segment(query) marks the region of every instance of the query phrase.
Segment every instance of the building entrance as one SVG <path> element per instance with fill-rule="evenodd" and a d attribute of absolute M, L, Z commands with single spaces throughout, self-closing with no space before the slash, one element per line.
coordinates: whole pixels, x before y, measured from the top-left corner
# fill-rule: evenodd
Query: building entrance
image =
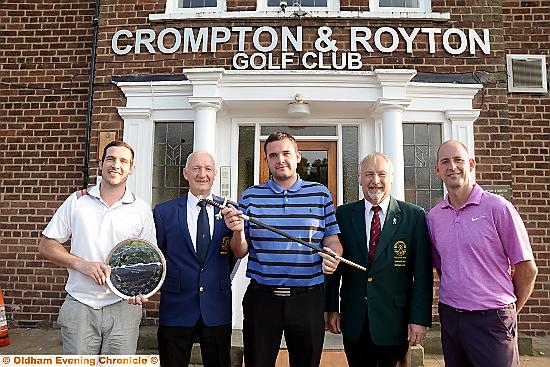
<path fill-rule="evenodd" d="M 318 182 L 328 187 L 333 199 L 335 206 L 337 202 L 337 153 L 337 141 L 301 141 L 297 139 L 298 147 L 302 154 L 302 158 L 297 168 L 297 172 L 303 180 Z M 269 178 L 269 171 L 265 159 L 264 149 L 265 141 L 260 141 L 260 174 L 259 183 L 267 182 Z"/>

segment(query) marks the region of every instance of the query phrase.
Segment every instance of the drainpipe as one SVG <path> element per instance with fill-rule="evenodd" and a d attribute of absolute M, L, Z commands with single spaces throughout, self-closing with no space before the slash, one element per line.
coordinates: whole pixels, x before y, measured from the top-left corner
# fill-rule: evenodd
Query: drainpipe
<path fill-rule="evenodd" d="M 84 155 L 83 180 L 83 188 L 87 188 L 89 180 L 90 153 L 91 135 L 93 122 L 92 118 L 93 100 L 94 89 L 95 71 L 98 37 L 100 6 L 100 0 L 96 0 L 95 5 L 95 14 L 93 20 L 93 40 L 91 54 L 91 58 L 89 75 L 88 94 L 86 122 L 85 148 Z"/>

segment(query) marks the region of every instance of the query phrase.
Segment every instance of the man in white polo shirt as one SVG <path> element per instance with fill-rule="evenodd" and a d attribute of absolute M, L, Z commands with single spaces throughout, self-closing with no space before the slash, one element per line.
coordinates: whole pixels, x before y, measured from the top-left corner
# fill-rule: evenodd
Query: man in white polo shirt
<path fill-rule="evenodd" d="M 39 246 L 39 252 L 54 263 L 68 269 L 69 277 L 65 288 L 68 294 L 60 310 L 58 321 L 61 327 L 64 353 L 93 355 L 106 354 L 135 354 L 142 312 L 141 305 L 146 299 L 141 296 L 134 297 L 125 303 L 106 286 L 106 280 L 110 274 L 110 268 L 104 262 L 111 249 L 118 243 L 126 239 L 137 238 L 156 243 L 155 228 L 150 206 L 125 188 L 128 177 L 134 170 L 134 151 L 127 143 L 120 141 L 112 141 L 105 147 L 100 165 L 102 179 L 100 184 L 70 195 L 58 209 L 44 231 Z M 61 245 L 71 238 L 70 252 Z"/>

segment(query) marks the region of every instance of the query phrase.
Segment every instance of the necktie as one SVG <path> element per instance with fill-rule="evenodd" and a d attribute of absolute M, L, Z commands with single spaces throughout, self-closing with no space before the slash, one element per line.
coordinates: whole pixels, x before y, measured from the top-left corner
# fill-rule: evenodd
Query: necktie
<path fill-rule="evenodd" d="M 376 243 L 380 237 L 381 231 L 381 227 L 380 218 L 378 214 L 380 210 L 380 206 L 373 206 L 372 208 L 374 212 L 373 215 L 370 228 L 369 253 L 368 251 L 368 262 L 371 263 L 374 257 L 376 249 Z"/>
<path fill-rule="evenodd" d="M 197 204 L 201 207 L 198 217 L 197 224 L 196 249 L 197 255 L 201 262 L 203 262 L 208 248 L 211 242 L 209 222 L 208 214 L 206 209 L 206 205 L 207 205 L 205 201 L 201 201 Z"/>

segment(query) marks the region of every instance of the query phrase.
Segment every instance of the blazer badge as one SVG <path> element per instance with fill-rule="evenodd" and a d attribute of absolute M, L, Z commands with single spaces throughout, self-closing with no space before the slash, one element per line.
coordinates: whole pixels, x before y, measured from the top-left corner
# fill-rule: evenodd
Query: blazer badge
<path fill-rule="evenodd" d="M 403 241 L 398 241 L 394 244 L 393 248 L 394 252 L 394 266 L 397 267 L 402 267 L 406 266 L 406 260 L 407 246 L 405 242 Z"/>
<path fill-rule="evenodd" d="M 230 247 L 230 237 L 228 236 L 224 236 L 220 244 L 220 255 L 227 255 Z"/>

